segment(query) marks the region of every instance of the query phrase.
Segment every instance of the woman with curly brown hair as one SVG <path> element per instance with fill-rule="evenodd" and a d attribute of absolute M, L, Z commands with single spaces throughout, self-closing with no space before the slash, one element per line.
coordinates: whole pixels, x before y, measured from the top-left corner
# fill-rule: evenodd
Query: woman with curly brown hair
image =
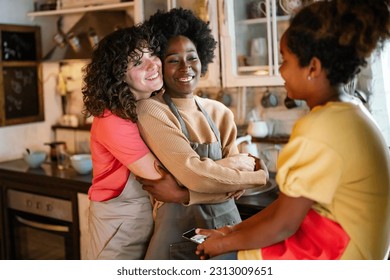
<path fill-rule="evenodd" d="M 344 84 L 352 79 L 374 51 L 381 48 L 390 36 L 389 0 L 335 0 L 316 2 L 301 9 L 292 19 L 290 26 L 283 35 L 280 44 L 283 61 L 280 69 L 289 98 L 305 100 L 310 108 L 310 113 L 298 121 L 294 127 L 290 139 L 279 155 L 276 179 L 281 192 L 277 200 L 257 214 L 233 227 L 224 227 L 217 230 L 197 229 L 198 233 L 209 236 L 204 243 L 198 246 L 197 253 L 204 258 L 219 256 L 214 259 L 387 259 L 390 240 L 390 154 L 382 134 L 361 102 L 344 92 Z"/>
<path fill-rule="evenodd" d="M 135 26 L 118 30 L 108 35 L 100 41 L 93 53 L 92 60 L 84 69 L 84 84 L 82 89 L 85 115 L 94 117 L 91 129 L 91 151 L 93 163 L 93 181 L 88 193 L 90 201 L 89 216 L 90 242 L 88 258 L 93 259 L 143 259 L 153 228 L 153 224 L 151 202 L 147 193 L 135 179 L 135 175 L 156 179 L 162 177 L 154 168 L 155 158 L 141 138 L 137 127 L 136 102 L 141 99 L 148 98 L 152 92 L 160 90 L 163 85 L 161 70 L 161 61 L 155 54 L 156 45 L 145 26 Z"/>

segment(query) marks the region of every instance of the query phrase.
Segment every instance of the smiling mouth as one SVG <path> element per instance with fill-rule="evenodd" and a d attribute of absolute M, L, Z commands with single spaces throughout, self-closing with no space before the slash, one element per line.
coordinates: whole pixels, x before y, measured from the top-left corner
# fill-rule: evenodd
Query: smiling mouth
<path fill-rule="evenodd" d="M 185 83 L 192 81 L 194 78 L 194 76 L 188 76 L 180 78 L 176 79 L 180 82 Z"/>
<path fill-rule="evenodd" d="M 159 73 L 158 72 L 153 75 L 145 79 L 148 80 L 154 80 L 158 78 L 159 77 Z"/>

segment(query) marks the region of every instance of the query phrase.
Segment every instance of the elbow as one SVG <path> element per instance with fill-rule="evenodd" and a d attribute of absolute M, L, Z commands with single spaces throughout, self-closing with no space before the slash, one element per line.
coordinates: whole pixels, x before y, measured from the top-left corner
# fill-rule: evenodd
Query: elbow
<path fill-rule="evenodd" d="M 289 223 L 282 225 L 277 232 L 278 232 L 277 237 L 278 235 L 278 240 L 281 241 L 285 240 L 293 235 L 297 232 L 299 228 L 299 223 L 298 225 L 294 224 L 290 224 Z"/>
<path fill-rule="evenodd" d="M 280 231 L 278 235 L 278 239 L 281 241 L 288 239 L 290 237 L 295 234 L 297 230 L 285 229 L 284 229 Z"/>

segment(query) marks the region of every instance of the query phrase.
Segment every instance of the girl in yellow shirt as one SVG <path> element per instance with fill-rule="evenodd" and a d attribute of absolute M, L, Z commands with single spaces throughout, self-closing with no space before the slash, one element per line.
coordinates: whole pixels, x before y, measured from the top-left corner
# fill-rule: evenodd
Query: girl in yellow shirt
<path fill-rule="evenodd" d="M 388 148 L 378 128 L 363 105 L 343 91 L 344 85 L 354 78 L 360 67 L 366 65 L 366 60 L 377 47 L 381 47 L 390 36 L 389 0 L 363 1 L 345 0 L 317 1 L 301 9 L 293 18 L 289 27 L 283 35 L 280 44 L 283 61 L 280 72 L 285 82 L 288 97 L 305 101 L 311 109 L 310 113 L 296 123 L 289 141 L 280 154 L 276 179 L 281 192 L 277 200 L 264 210 L 239 224 L 214 230 L 198 229 L 197 233 L 209 236 L 205 242 L 197 246 L 197 253 L 203 259 L 216 256 L 220 259 L 380 259 L 387 258 L 390 241 L 390 157 Z"/>

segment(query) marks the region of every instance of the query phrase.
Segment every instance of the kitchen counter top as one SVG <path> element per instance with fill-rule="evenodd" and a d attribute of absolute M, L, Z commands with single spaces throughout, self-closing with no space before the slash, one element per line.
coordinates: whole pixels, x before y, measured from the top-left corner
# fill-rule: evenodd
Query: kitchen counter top
<path fill-rule="evenodd" d="M 51 186 L 49 187 L 57 186 L 72 191 L 87 193 L 92 181 L 92 174 L 82 175 L 79 174 L 72 168 L 64 170 L 59 170 L 55 163 L 45 162 L 38 168 L 29 168 L 22 158 L 10 161 L 0 162 L 0 179 L 10 179 L 14 181 L 20 181 L 21 177 L 23 177 L 23 181 L 39 182 L 39 186 Z"/>
<path fill-rule="evenodd" d="M 59 190 L 76 192 L 87 193 L 92 181 L 92 174 L 82 175 L 79 174 L 72 168 L 64 170 L 59 170 L 55 163 L 45 162 L 38 168 L 29 168 L 22 158 L 10 161 L 0 162 L 0 179 L 6 179 L 18 182 L 28 182 L 35 185 L 43 191 L 46 187 L 48 191 L 49 189 L 55 187 L 57 193 Z M 243 218 L 246 218 L 260 211 L 277 198 L 279 192 L 275 180 L 275 173 L 270 173 L 270 182 L 275 188 L 265 192 L 258 194 L 243 196 L 235 202 Z"/>

